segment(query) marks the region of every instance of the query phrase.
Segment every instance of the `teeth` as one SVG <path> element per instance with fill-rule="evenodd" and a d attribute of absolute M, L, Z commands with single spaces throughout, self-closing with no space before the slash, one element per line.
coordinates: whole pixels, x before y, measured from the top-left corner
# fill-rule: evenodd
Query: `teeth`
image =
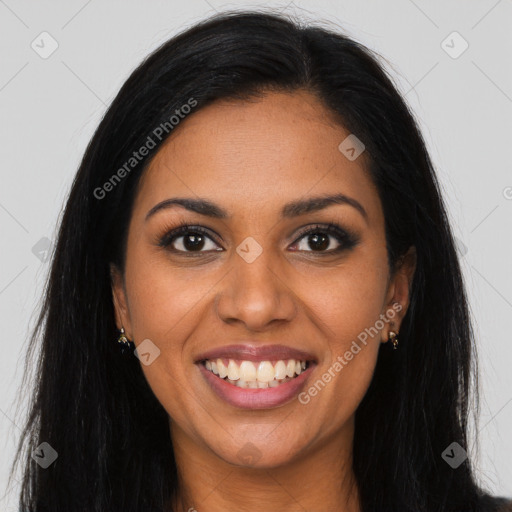
<path fill-rule="evenodd" d="M 228 370 L 221 359 L 217 359 L 216 363 L 217 365 L 218 373 L 220 378 L 225 378 L 228 374 Z"/>
<path fill-rule="evenodd" d="M 257 378 L 257 371 L 255 366 L 252 361 L 242 361 L 239 370 L 240 378 L 246 381 L 255 381 Z"/>
<path fill-rule="evenodd" d="M 286 368 L 286 373 L 287 377 L 291 378 L 294 376 L 295 372 L 295 361 L 292 359 L 288 361 Z"/>
<path fill-rule="evenodd" d="M 258 367 L 257 378 L 258 382 L 268 382 L 274 379 L 275 375 L 275 371 L 273 365 L 268 361 L 261 361 Z"/>
<path fill-rule="evenodd" d="M 285 379 L 280 381 L 275 379 L 269 382 L 260 382 L 255 380 L 253 381 L 245 381 L 241 379 L 236 380 L 224 379 L 229 383 L 238 387 L 248 389 L 259 389 L 257 388 L 264 389 L 269 388 L 276 387 L 282 384 L 291 380 L 291 378 L 286 377 Z"/>
<path fill-rule="evenodd" d="M 253 363 L 252 361 L 244 360 L 239 363 L 232 359 L 227 360 L 227 367 L 224 359 L 219 358 L 215 360 L 206 360 L 205 365 L 206 369 L 212 372 L 233 385 L 243 388 L 248 388 L 252 389 L 274 387 L 286 382 L 299 375 L 306 369 L 307 365 L 306 361 L 298 361 L 291 359 L 286 361 L 282 360 L 277 361 L 274 365 L 269 361 L 262 361 L 258 363 Z"/>
<path fill-rule="evenodd" d="M 228 373 L 227 375 L 229 380 L 236 380 L 240 379 L 239 370 L 238 365 L 232 360 L 230 360 L 228 366 Z"/>
<path fill-rule="evenodd" d="M 286 376 L 286 366 L 284 362 L 280 360 L 276 363 L 275 368 L 275 379 L 283 380 Z"/>

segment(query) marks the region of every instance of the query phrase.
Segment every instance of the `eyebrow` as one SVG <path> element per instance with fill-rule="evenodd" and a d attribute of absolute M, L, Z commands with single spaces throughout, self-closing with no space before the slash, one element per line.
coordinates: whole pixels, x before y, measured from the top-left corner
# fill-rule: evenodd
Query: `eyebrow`
<path fill-rule="evenodd" d="M 293 218 L 308 213 L 319 211 L 335 204 L 351 206 L 359 212 L 368 224 L 368 214 L 362 205 L 355 199 L 340 193 L 338 194 L 317 196 L 302 200 L 293 201 L 285 204 L 281 211 L 281 218 Z M 159 211 L 176 206 L 180 206 L 190 211 L 206 216 L 219 219 L 228 219 L 231 217 L 227 211 L 209 200 L 202 198 L 195 199 L 193 198 L 177 198 L 167 199 L 157 204 L 150 209 L 145 218 L 146 221 Z"/>

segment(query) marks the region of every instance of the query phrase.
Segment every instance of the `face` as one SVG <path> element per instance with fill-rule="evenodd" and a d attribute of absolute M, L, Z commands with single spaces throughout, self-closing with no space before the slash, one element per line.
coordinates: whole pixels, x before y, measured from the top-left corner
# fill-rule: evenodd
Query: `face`
<path fill-rule="evenodd" d="M 212 457 L 236 464 L 270 468 L 298 460 L 334 439 L 352 439 L 354 414 L 372 379 L 380 344 L 388 339 L 390 330 L 397 332 L 407 306 L 414 265 L 404 263 L 391 274 L 388 266 L 383 213 L 378 193 L 364 166 L 365 153 L 351 160 L 337 148 L 350 133 L 330 119 L 329 113 L 309 92 L 272 93 L 248 102 L 220 101 L 189 115 L 161 148 L 140 182 L 129 227 L 124 275 L 114 269 L 113 286 L 117 323 L 145 354 L 140 364 L 151 389 L 170 416 L 171 435 Z M 335 201 L 318 199 L 337 195 Z"/>

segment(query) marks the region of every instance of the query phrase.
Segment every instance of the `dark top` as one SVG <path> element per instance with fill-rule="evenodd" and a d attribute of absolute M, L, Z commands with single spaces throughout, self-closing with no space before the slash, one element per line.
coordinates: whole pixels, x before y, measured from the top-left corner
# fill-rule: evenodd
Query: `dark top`
<path fill-rule="evenodd" d="M 512 512 L 512 500 L 503 497 L 499 498 L 495 497 L 487 496 L 484 498 L 482 498 L 482 512 Z"/>

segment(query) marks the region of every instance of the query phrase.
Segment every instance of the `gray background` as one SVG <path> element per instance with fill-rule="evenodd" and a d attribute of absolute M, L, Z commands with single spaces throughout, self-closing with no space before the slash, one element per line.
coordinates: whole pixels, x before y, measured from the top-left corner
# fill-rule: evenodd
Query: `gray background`
<path fill-rule="evenodd" d="M 72 179 L 87 144 L 106 109 L 131 71 L 148 53 L 178 31 L 216 11 L 237 8 L 273 6 L 306 19 L 325 19 L 384 56 L 397 84 L 417 116 L 442 182 L 459 248 L 475 321 L 481 368 L 482 406 L 480 422 L 479 479 L 494 493 L 512 496 L 512 343 L 508 321 L 512 314 L 512 180 L 510 151 L 512 128 L 512 74 L 510 64 L 512 49 L 512 0 L 450 1 L 439 0 L 345 1 L 244 2 L 226 3 L 219 0 L 194 0 L 165 2 L 73 0 L 47 2 L 0 0 L 0 141 L 0 223 L 2 242 L 0 277 L 0 305 L 2 332 L 0 339 L 0 510 L 15 510 L 16 485 L 6 489 L 8 471 L 22 423 L 26 401 L 16 409 L 24 355 L 48 266 L 45 256 Z M 39 35 L 46 30 L 58 44 L 57 50 L 45 60 L 39 54 L 51 49 L 52 39 Z M 474 454 L 473 443 L 465 449 Z M 466 40 L 469 47 L 460 55 Z M 455 30 L 463 37 L 451 36 Z"/>

